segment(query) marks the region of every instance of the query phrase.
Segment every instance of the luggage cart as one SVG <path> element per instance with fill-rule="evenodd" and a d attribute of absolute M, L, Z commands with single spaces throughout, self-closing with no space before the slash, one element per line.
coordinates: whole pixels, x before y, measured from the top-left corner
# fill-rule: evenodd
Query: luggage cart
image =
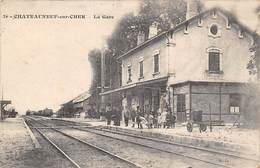
<path fill-rule="evenodd" d="M 203 116 L 202 111 L 193 111 L 191 116 L 191 120 L 188 121 L 187 126 L 186 124 L 187 130 L 188 132 L 192 132 L 193 131 L 193 127 L 197 125 L 199 128 L 200 133 L 206 131 L 208 126 L 209 126 L 210 130 L 211 133 L 213 129 L 213 126 L 225 126 L 224 121 L 220 120 L 212 120 L 211 117 L 211 109 L 210 111 L 210 120 L 207 120 L 203 121 L 203 117 L 201 116 Z"/>

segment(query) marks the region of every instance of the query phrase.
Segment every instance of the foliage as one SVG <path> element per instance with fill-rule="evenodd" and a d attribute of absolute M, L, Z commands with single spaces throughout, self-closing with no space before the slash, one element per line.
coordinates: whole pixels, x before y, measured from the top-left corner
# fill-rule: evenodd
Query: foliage
<path fill-rule="evenodd" d="M 116 28 L 112 34 L 110 38 L 108 38 L 107 43 L 109 48 L 113 53 L 114 56 L 118 56 L 122 54 L 132 48 L 136 46 L 137 42 L 137 37 L 139 30 L 145 33 L 146 40 L 149 34 L 149 27 L 154 23 L 156 23 L 158 27 L 158 33 L 168 30 L 172 26 L 174 26 L 179 23 L 185 20 L 186 8 L 186 3 L 182 0 L 174 0 L 176 1 L 168 0 L 161 1 L 155 0 L 145 0 L 140 2 L 140 8 L 139 12 L 136 16 L 132 13 L 126 14 L 119 22 Z"/>
<path fill-rule="evenodd" d="M 259 39 L 257 39 L 257 43 L 250 49 L 251 53 L 251 55 L 248 63 L 247 64 L 247 68 L 249 72 L 250 75 L 257 75 L 259 76 L 258 72 L 259 66 L 259 61 L 260 51 L 258 47 L 260 43 Z"/>
<path fill-rule="evenodd" d="M 158 33 L 165 31 L 179 23 L 185 20 L 186 8 L 186 1 L 182 0 L 164 0 L 160 1 L 156 0 L 145 0 L 140 2 L 139 11 L 137 15 L 133 13 L 129 13 L 124 16 L 118 23 L 110 37 L 107 40 L 108 50 L 105 55 L 106 61 L 110 63 L 106 65 L 106 76 L 108 76 L 110 81 L 104 80 L 108 83 L 113 86 L 118 86 L 120 83 L 120 63 L 116 62 L 116 58 L 126 52 L 137 45 L 137 36 L 140 31 L 145 34 L 145 39 L 147 39 L 149 34 L 149 28 L 154 22 L 158 27 Z M 101 86 L 101 50 L 95 49 L 89 52 L 88 56 L 91 64 L 92 70 L 92 81 L 91 86 L 89 90 L 90 94 L 94 94 L 98 93 L 97 88 Z"/>
<path fill-rule="evenodd" d="M 98 49 L 94 49 L 90 51 L 88 55 L 88 59 L 91 65 L 92 71 L 92 81 L 91 86 L 89 90 L 90 94 L 93 94 L 97 92 L 97 89 L 100 85 L 101 87 L 101 51 Z"/>

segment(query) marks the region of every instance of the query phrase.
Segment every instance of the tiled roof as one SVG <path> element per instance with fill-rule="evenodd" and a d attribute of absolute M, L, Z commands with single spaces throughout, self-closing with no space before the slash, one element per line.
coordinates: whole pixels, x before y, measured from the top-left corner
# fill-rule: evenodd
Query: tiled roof
<path fill-rule="evenodd" d="M 87 99 L 91 96 L 89 93 L 90 92 L 85 92 L 81 94 L 72 100 L 73 103 L 78 103 L 82 102 Z"/>

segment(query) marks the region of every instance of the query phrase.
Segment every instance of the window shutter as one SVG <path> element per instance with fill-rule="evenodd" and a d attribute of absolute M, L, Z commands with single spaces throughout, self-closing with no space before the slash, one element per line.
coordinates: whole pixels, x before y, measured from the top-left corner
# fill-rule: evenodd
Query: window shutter
<path fill-rule="evenodd" d="M 209 71 L 214 71 L 212 72 L 216 71 L 220 71 L 220 53 L 218 52 L 209 52 Z"/>

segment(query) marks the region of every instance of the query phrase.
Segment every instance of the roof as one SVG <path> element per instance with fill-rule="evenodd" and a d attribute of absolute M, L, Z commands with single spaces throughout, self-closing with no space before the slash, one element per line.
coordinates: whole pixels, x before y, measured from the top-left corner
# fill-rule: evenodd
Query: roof
<path fill-rule="evenodd" d="M 68 100 L 70 101 L 67 101 L 61 104 L 61 106 L 62 106 L 72 103 L 72 100 Z"/>
<path fill-rule="evenodd" d="M 105 95 L 121 91 L 124 91 L 128 89 L 132 89 L 137 87 L 146 86 L 144 85 L 149 85 L 160 82 L 166 82 L 168 80 L 168 76 L 164 77 L 163 77 L 150 80 L 146 81 L 145 81 L 134 83 L 124 86 L 121 87 L 113 90 L 111 90 L 104 92 L 100 93 L 100 95 Z"/>
<path fill-rule="evenodd" d="M 249 33 L 255 37 L 259 38 L 259 34 L 252 30 L 248 27 L 243 24 L 231 13 L 223 9 L 219 8 L 212 8 L 210 9 L 205 11 L 177 25 L 173 28 L 171 28 L 167 31 L 165 31 L 149 39 L 137 46 L 132 49 L 131 49 L 122 55 L 117 58 L 119 59 L 129 55 L 148 45 L 149 43 L 154 42 L 157 40 L 158 40 L 163 37 L 169 33 L 173 32 L 184 26 L 189 23 L 203 16 L 204 15 L 209 14 L 214 11 L 216 11 L 220 12 L 225 15 L 230 19 L 232 25 L 232 23 L 238 24 L 244 31 L 245 31 Z"/>
<path fill-rule="evenodd" d="M 72 100 L 72 102 L 75 103 L 73 104 L 82 102 L 87 99 L 92 95 L 88 93 L 90 92 L 85 92 L 81 94 Z"/>

